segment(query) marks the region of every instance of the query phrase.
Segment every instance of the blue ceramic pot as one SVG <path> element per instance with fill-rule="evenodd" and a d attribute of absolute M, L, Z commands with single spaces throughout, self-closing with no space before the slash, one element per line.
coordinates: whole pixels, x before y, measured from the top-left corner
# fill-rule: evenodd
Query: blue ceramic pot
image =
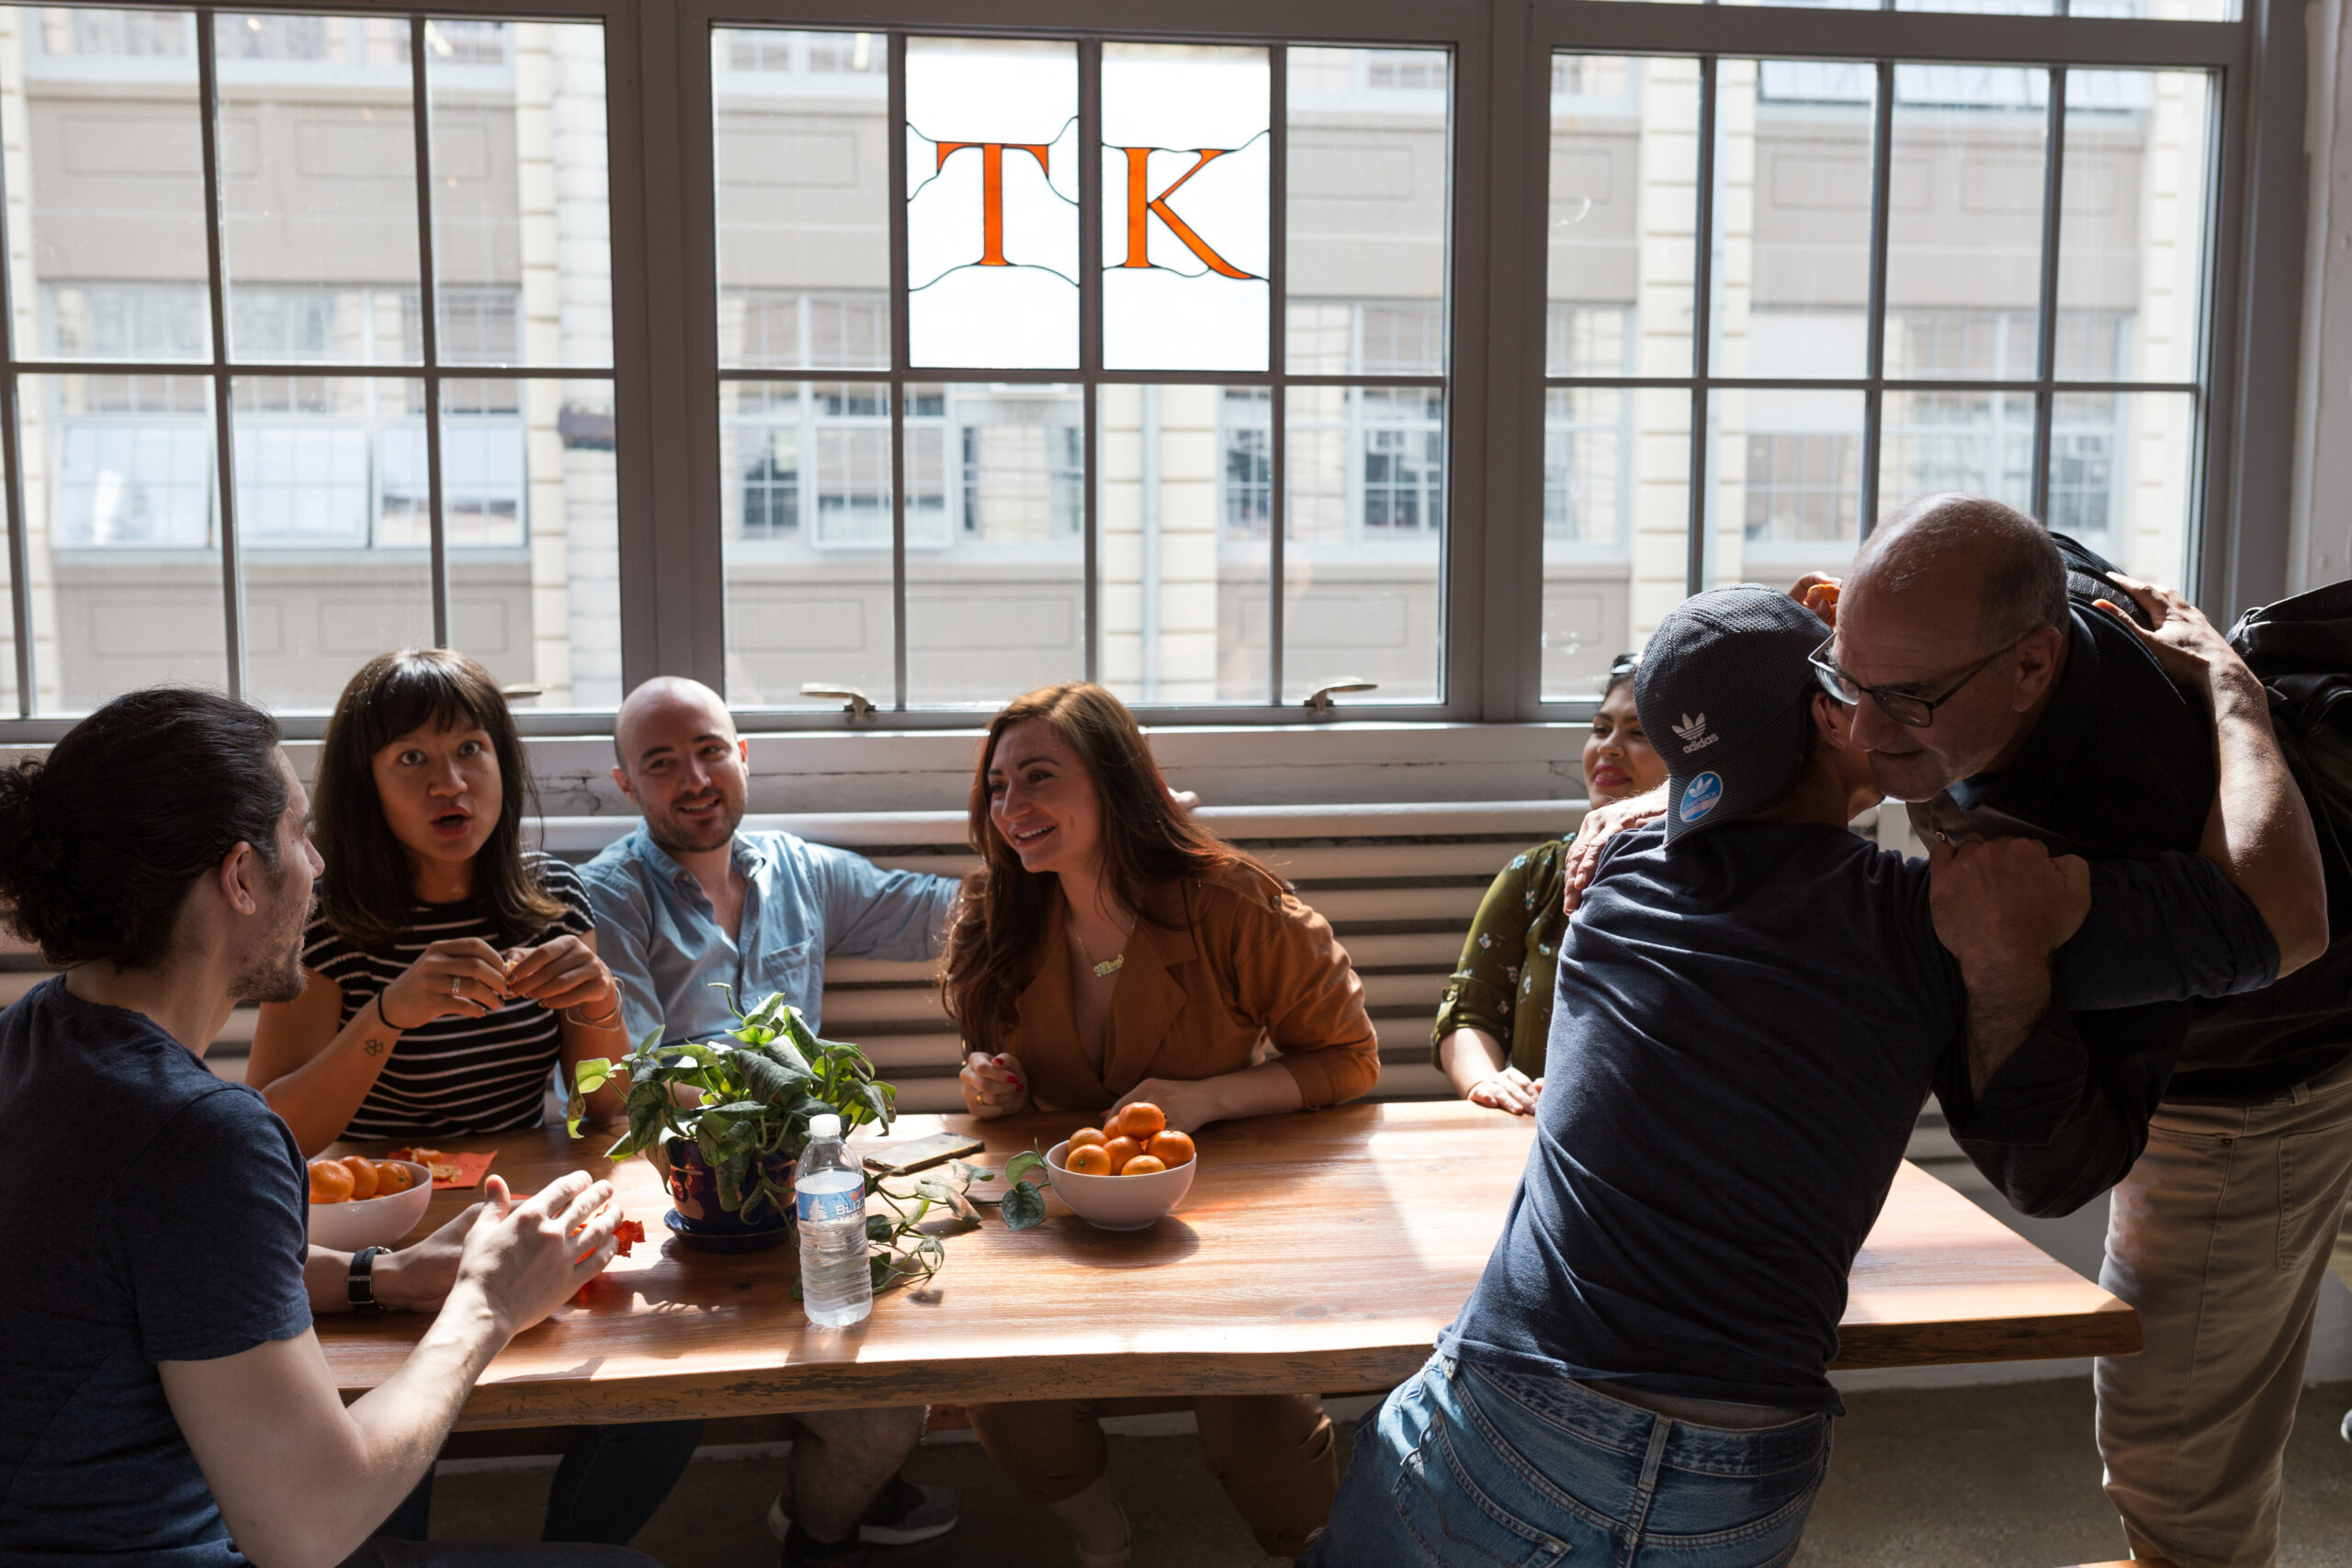
<path fill-rule="evenodd" d="M 791 1195 L 796 1159 L 782 1155 L 767 1156 L 763 1162 L 770 1180 L 784 1190 L 781 1203 L 764 1198 L 749 1216 L 721 1206 L 716 1176 L 693 1140 L 672 1138 L 665 1141 L 665 1185 L 673 1201 L 682 1240 L 702 1236 L 739 1244 L 768 1237 L 770 1246 L 791 1236 L 796 1218 Z"/>

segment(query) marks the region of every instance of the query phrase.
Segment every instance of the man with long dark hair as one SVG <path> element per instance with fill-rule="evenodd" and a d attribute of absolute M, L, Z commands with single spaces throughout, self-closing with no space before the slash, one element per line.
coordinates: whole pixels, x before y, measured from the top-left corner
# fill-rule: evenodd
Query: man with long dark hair
<path fill-rule="evenodd" d="M 486 1202 L 417 1247 L 372 1260 L 306 1247 L 307 1175 L 290 1134 L 255 1092 L 209 1073 L 201 1056 L 238 1002 L 285 999 L 301 991 L 300 935 L 321 861 L 307 840 L 309 804 L 266 714 L 216 694 L 167 687 L 118 697 L 69 731 L 45 758 L 0 770 L 0 902 L 13 929 L 66 971 L 0 1014 L 0 1197 L 24 1266 L 0 1272 L 0 1562 L 62 1560 L 232 1568 L 242 1565 L 579 1563 L 620 1568 L 648 1561 L 618 1547 L 431 1547 L 362 1541 L 417 1483 L 492 1356 L 603 1269 L 614 1252 L 612 1188 L 578 1171 L 519 1202 L 492 1176 Z M 312 1330 L 312 1314 L 372 1303 L 438 1311 L 411 1359 L 385 1383 L 345 1408 Z"/>

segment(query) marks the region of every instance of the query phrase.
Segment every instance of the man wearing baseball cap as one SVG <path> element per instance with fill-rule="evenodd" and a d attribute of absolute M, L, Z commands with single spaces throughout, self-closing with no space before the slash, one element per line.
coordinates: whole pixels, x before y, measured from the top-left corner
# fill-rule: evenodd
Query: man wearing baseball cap
<path fill-rule="evenodd" d="M 2323 874 L 2312 828 L 2257 705 L 2217 702 L 2222 788 L 2208 855 L 2089 863 L 2020 840 L 1936 847 L 1932 874 L 1845 830 L 1879 796 L 1844 705 L 1822 690 L 1807 660 L 1829 629 L 1782 592 L 1745 585 L 1696 595 L 1668 615 L 1651 640 L 1635 690 L 1640 716 L 1670 770 L 1664 819 L 1611 839 L 1562 949 L 1538 1134 L 1506 1226 L 1476 1290 L 1424 1368 L 1359 1432 L 1354 1461 L 1307 1563 L 1526 1559 L 1544 1551 L 1603 1561 L 1702 1547 L 1710 1568 L 1782 1562 L 1793 1551 L 1829 1456 L 1829 1417 L 1843 1408 L 1827 1379 L 1851 1263 L 1885 1198 L 1927 1094 L 2022 1140 L 2099 1089 L 2076 1043 L 2038 1027 L 2051 1011 L 2256 988 L 2325 946 L 2301 914 Z M 2200 615 L 2176 598 L 2144 640 L 2188 684 L 2234 694 L 2245 669 Z"/>

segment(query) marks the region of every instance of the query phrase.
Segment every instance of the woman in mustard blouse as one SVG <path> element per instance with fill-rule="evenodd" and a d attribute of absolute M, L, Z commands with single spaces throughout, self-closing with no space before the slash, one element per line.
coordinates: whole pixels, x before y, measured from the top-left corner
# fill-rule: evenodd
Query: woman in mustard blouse
<path fill-rule="evenodd" d="M 1532 1115 L 1542 1089 L 1558 948 L 1566 928 L 1561 864 L 1570 840 L 1559 839 L 1533 846 L 1514 857 L 1489 886 L 1441 1002 L 1432 1033 L 1435 1062 L 1461 1095 L 1474 1102 L 1518 1115 Z M 1665 782 L 1667 769 L 1645 738 L 1634 700 L 1634 655 L 1616 660 L 1583 748 L 1582 765 L 1589 806 L 1596 807 L 1645 793 Z"/>
<path fill-rule="evenodd" d="M 1377 1043 L 1358 978 L 1328 923 L 1257 862 L 1217 840 L 1174 804 L 1134 716 L 1101 686 L 1074 682 L 1019 697 L 991 723 L 971 795 L 971 834 L 985 864 L 967 880 L 949 941 L 943 990 L 968 1054 L 961 1082 L 967 1107 L 981 1118 L 1042 1109 L 1092 1120 L 1135 1100 L 1157 1103 L 1174 1129 L 1338 1103 L 1365 1093 L 1378 1079 Z M 1129 1529 L 1106 1477 L 1101 1416 L 1192 1407 L 1207 1462 L 1268 1554 L 1295 1557 L 1325 1522 L 1338 1477 L 1332 1427 L 1315 1394 L 1204 1395 L 1187 1401 L 1036 1400 L 972 1407 L 980 1443 L 1028 1498 L 1051 1508 L 1071 1528 L 1081 1565 L 1114 1568 L 1128 1562 Z"/>

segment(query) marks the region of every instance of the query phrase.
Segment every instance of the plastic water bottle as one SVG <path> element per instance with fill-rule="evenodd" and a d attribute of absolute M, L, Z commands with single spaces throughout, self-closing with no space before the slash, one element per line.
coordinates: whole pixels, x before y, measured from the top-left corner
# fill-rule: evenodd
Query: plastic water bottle
<path fill-rule="evenodd" d="M 865 1228 L 863 1172 L 857 1159 L 846 1149 L 838 1115 L 820 1114 L 809 1119 L 810 1140 L 798 1163 L 796 1178 L 800 1274 L 805 1308 L 810 1323 L 820 1327 L 846 1327 L 865 1319 L 872 1310 L 872 1288 Z"/>

